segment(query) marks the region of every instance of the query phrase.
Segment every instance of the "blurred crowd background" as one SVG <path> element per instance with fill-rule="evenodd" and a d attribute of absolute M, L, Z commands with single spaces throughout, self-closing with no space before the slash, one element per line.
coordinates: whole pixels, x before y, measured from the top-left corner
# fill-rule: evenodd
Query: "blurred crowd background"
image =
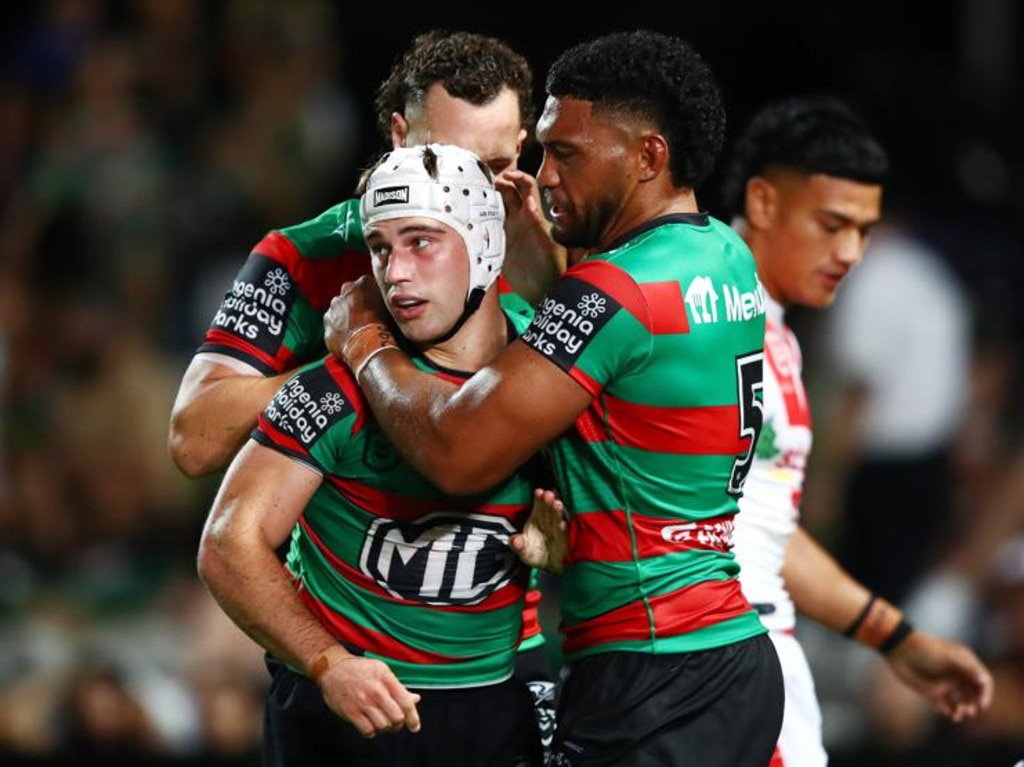
<path fill-rule="evenodd" d="M 0 90 L 0 764 L 75 764 L 100 756 L 108 763 L 256 765 L 266 675 L 261 652 L 220 613 L 195 576 L 197 538 L 220 477 L 186 481 L 171 464 L 165 446 L 168 414 L 180 376 L 248 248 L 267 230 L 308 219 L 351 193 L 359 170 L 380 147 L 369 108 L 374 88 L 415 33 L 437 25 L 501 35 L 532 60 L 540 101 L 545 68 L 565 46 L 601 32 L 645 25 L 682 35 L 696 44 L 719 74 L 734 131 L 764 99 L 824 88 L 852 101 L 892 153 L 894 173 L 886 198 L 887 220 L 832 311 L 792 316 L 803 346 L 817 437 L 805 501 L 805 523 L 854 573 L 931 630 L 969 642 L 993 667 L 998 689 L 992 711 L 966 726 L 945 725 L 889 678 L 876 656 L 809 624 L 799 627 L 815 670 L 835 767 L 894 765 L 1009 767 L 1024 755 L 1024 414 L 1021 372 L 1024 180 L 1024 67 L 1018 58 L 1024 17 L 1014 0 L 766 4 L 737 2 L 678 10 L 682 17 L 580 18 L 578 9 L 459 6 L 413 10 L 311 0 L 43 0 L 3 11 Z M 558 662 L 557 581 L 549 580 L 544 617 L 553 661 Z M 699 199 L 715 213 L 714 178 Z M 535 172 L 540 154 L 531 146 L 521 165 Z"/>

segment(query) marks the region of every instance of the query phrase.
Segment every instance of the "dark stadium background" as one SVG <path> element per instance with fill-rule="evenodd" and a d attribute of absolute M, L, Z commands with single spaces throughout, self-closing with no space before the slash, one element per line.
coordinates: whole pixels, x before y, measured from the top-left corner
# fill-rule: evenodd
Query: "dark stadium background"
<path fill-rule="evenodd" d="M 894 160 L 889 197 L 934 222 L 935 232 L 958 271 L 981 290 L 1002 294 L 1006 283 L 1018 283 L 1024 267 L 1020 243 L 1024 206 L 1024 105 L 1024 11 L 1012 0 L 938 0 L 926 4 L 902 0 L 756 2 L 751 0 L 612 6 L 557 2 L 509 5 L 463 2 L 397 6 L 382 24 L 374 4 L 343 4 L 339 34 L 350 52 L 347 61 L 350 82 L 366 104 L 396 55 L 416 32 L 429 27 L 470 28 L 503 37 L 528 56 L 535 69 L 538 104 L 542 101 L 543 74 L 556 55 L 568 45 L 608 31 L 645 27 L 677 34 L 693 42 L 713 65 L 724 92 L 732 135 L 761 101 L 793 93 L 829 90 L 851 101 L 881 135 Z M 703 201 L 714 210 L 714 178 L 709 180 Z M 540 158 L 535 151 L 525 158 L 525 167 L 534 168 Z"/>

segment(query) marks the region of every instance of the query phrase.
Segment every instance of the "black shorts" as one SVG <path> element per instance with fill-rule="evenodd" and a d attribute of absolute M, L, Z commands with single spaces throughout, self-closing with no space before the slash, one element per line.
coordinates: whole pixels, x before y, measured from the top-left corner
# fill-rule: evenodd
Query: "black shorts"
<path fill-rule="evenodd" d="M 560 694 L 557 728 L 549 767 L 667 767 L 671 765 L 699 765 L 703 767 L 763 767 L 770 762 L 781 727 L 784 699 L 782 672 L 773 646 L 766 634 L 708 651 L 661 655 L 626 652 L 609 652 L 586 657 L 572 664 Z"/>
<path fill-rule="evenodd" d="M 504 682 L 483 687 L 435 690 L 415 689 L 422 696 L 417 706 L 423 724 L 419 733 L 400 731 L 365 740 L 351 724 L 336 715 L 327 707 L 316 684 L 273 659 L 266 660 L 273 677 L 266 701 L 263 741 L 264 767 L 423 767 L 541 767 L 542 762 L 540 741 L 531 696 L 523 682 L 514 677 Z"/>

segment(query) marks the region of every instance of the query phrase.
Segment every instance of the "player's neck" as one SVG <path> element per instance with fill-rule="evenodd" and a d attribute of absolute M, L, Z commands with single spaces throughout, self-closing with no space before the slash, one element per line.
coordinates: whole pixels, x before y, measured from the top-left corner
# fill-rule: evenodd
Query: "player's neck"
<path fill-rule="evenodd" d="M 484 366 L 508 344 L 506 319 L 498 301 L 497 290 L 492 286 L 478 308 L 466 321 L 452 338 L 423 350 L 424 356 L 439 367 L 467 372 L 475 372 Z"/>
<path fill-rule="evenodd" d="M 643 184 L 636 186 L 619 211 L 609 222 L 601 236 L 599 246 L 596 250 L 603 250 L 627 234 L 644 226 L 655 219 L 674 214 L 691 214 L 700 212 L 693 189 L 672 186 L 664 181 L 656 181 L 647 186 Z"/>

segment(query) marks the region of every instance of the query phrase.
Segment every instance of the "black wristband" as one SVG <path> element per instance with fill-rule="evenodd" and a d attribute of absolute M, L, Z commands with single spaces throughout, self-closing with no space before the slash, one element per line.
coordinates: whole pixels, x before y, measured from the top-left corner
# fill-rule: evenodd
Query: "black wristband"
<path fill-rule="evenodd" d="M 877 598 L 876 594 L 872 593 L 868 601 L 852 623 L 843 633 L 845 637 L 852 637 L 868 615 Z"/>
<path fill-rule="evenodd" d="M 903 618 L 898 625 L 884 642 L 878 648 L 879 652 L 883 654 L 887 654 L 893 650 L 914 630 L 912 625 Z"/>

